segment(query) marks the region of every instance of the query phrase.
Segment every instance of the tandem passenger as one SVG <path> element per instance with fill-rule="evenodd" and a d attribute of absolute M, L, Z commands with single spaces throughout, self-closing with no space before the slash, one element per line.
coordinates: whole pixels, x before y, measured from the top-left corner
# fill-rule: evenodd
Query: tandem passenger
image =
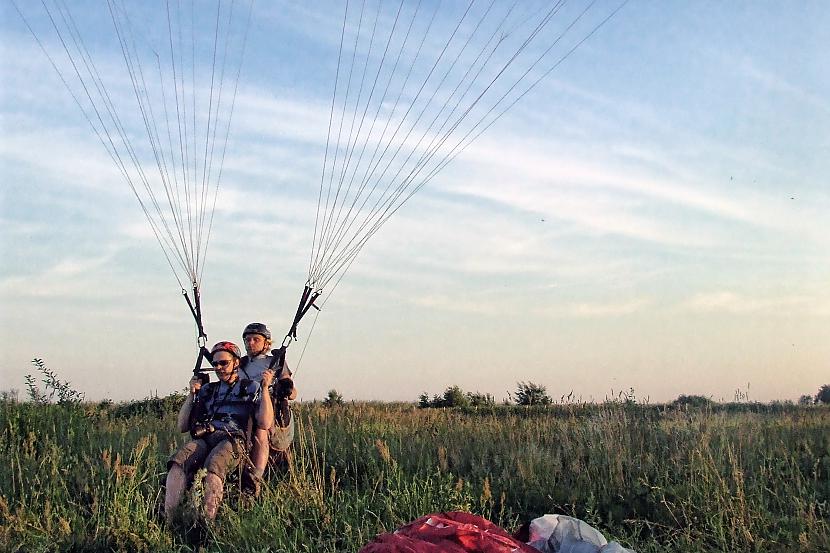
<path fill-rule="evenodd" d="M 285 362 L 282 367 L 270 368 L 274 358 L 271 351 L 272 334 L 265 324 L 255 322 L 247 325 L 243 331 L 242 335 L 247 355 L 242 358 L 240 369 L 246 376 L 255 382 L 261 382 L 263 391 L 270 390 L 275 414 L 267 425 L 257 424 L 253 434 L 251 457 L 254 467 L 251 487 L 256 491 L 270 459 L 273 465 L 286 465 L 289 458 L 289 448 L 294 438 L 294 422 L 288 401 L 296 398 L 297 392 L 292 379 L 292 373 Z M 271 373 L 267 384 L 264 375 Z M 273 380 L 273 386 L 268 385 Z"/>

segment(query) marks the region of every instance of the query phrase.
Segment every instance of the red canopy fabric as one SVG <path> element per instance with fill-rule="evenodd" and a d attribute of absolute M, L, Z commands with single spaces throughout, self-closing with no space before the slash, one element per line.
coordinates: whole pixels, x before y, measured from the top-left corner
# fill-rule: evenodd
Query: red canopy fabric
<path fill-rule="evenodd" d="M 363 547 L 358 553 L 539 553 L 537 550 L 513 538 L 509 533 L 482 517 L 463 512 L 434 513 L 421 517 L 391 533 L 381 534 L 372 542 Z"/>

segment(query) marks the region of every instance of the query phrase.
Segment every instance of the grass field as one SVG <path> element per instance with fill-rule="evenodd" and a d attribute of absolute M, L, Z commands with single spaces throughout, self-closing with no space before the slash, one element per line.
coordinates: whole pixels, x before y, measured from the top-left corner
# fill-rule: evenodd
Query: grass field
<path fill-rule="evenodd" d="M 216 524 L 208 530 L 208 551 L 355 551 L 376 535 L 429 512 L 454 509 L 478 513 L 509 529 L 537 515 L 553 512 L 578 516 L 637 552 L 754 551 L 830 551 L 830 408 L 740 404 L 685 410 L 613 401 L 600 405 L 556 405 L 543 408 L 419 409 L 411 405 L 360 403 L 331 407 L 314 404 L 297 405 L 299 427 L 293 467 L 287 475 L 272 478 L 258 501 L 239 494 L 232 482 Z M 132 403 L 59 405 L 4 400 L 0 406 L 0 551 L 190 551 L 193 533 L 184 526 L 169 529 L 157 515 L 167 456 L 186 438 L 172 431 L 180 396 Z M 198 503 L 198 487 L 189 499 Z"/>

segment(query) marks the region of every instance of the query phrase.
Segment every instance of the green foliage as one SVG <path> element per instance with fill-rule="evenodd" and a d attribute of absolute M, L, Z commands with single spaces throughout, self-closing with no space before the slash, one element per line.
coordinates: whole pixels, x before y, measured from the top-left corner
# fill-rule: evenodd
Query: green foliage
<path fill-rule="evenodd" d="M 701 395 L 681 395 L 671 403 L 672 406 L 677 407 L 682 407 L 701 408 L 710 407 L 713 403 L 712 399 Z"/>
<path fill-rule="evenodd" d="M 494 397 L 490 394 L 486 394 L 478 392 L 467 392 L 467 396 L 468 400 L 470 406 L 475 407 L 491 407 L 495 405 L 495 401 Z"/>
<path fill-rule="evenodd" d="M 17 402 L 19 395 L 19 390 L 15 389 L 11 389 L 5 390 L 0 391 L 0 402 Z"/>
<path fill-rule="evenodd" d="M 817 393 L 815 397 L 815 403 L 830 404 L 830 384 L 826 384 L 821 386 Z"/>
<path fill-rule="evenodd" d="M 798 401 L 798 405 L 804 406 L 807 405 L 811 405 L 813 402 L 813 396 L 812 396 L 808 394 L 803 394 L 805 395 L 800 396 Z"/>
<path fill-rule="evenodd" d="M 441 407 L 465 407 L 469 405 L 469 401 L 463 390 L 458 386 L 450 386 L 445 391 L 442 398 Z"/>
<path fill-rule="evenodd" d="M 207 530 L 206 551 L 356 551 L 375 536 L 429 512 L 458 509 L 479 513 L 508 529 L 543 513 L 556 512 L 583 518 L 639 553 L 779 551 L 829 550 L 830 539 L 830 408 L 821 406 L 726 404 L 698 410 L 610 401 L 602 404 L 571 404 L 526 407 L 498 405 L 483 409 L 417 409 L 412 404 L 350 403 L 339 409 L 299 404 L 295 410 L 298 427 L 290 473 L 268 480 L 258 501 L 240 495 L 236 481 L 231 478 L 217 522 Z M 158 515 L 167 456 L 187 437 L 173 431 L 180 395 L 123 404 L 66 404 L 2 401 L 0 412 L 0 551 L 191 551 L 192 532 L 185 528 L 168 528 Z"/>
<path fill-rule="evenodd" d="M 176 413 L 186 398 L 185 394 L 177 392 L 164 397 L 153 396 L 140 400 L 122 403 L 115 405 L 110 402 L 103 401 L 99 405 L 99 409 L 107 413 L 112 417 L 118 419 L 126 419 L 134 417 L 152 417 L 158 419 L 163 419 L 167 417 L 169 413 Z"/>
<path fill-rule="evenodd" d="M 323 404 L 327 407 L 341 406 L 344 402 L 343 397 L 336 389 L 332 389 L 328 391 L 327 398 L 323 400 Z"/>
<path fill-rule="evenodd" d="M 47 403 L 52 403 L 57 399 L 57 404 L 80 404 L 84 399 L 84 393 L 74 390 L 69 382 L 58 379 L 56 373 L 48 368 L 43 360 L 39 358 L 35 358 L 31 362 L 42 376 L 42 382 L 45 390 L 41 391 L 36 382 L 35 378 L 29 374 L 25 375 L 28 396 L 31 401 L 42 404 Z"/>
<path fill-rule="evenodd" d="M 423 392 L 418 399 L 418 408 L 444 408 L 491 407 L 495 405 L 495 401 L 492 395 L 478 392 L 465 392 L 458 386 L 449 386 L 441 396 L 435 395 L 430 400 L 429 393 Z"/>
<path fill-rule="evenodd" d="M 529 381 L 527 382 L 518 382 L 516 391 L 514 395 L 514 400 L 518 405 L 527 406 L 548 405 L 553 402 L 547 393 L 545 386 L 536 384 Z"/>

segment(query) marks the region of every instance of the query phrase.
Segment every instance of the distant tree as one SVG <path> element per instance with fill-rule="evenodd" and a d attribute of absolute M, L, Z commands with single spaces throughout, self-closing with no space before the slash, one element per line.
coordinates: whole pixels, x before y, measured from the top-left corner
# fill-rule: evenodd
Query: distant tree
<path fill-rule="evenodd" d="M 469 392 L 466 394 L 470 405 L 474 407 L 484 407 L 491 406 L 495 405 L 495 400 L 492 395 L 478 392 Z"/>
<path fill-rule="evenodd" d="M 815 396 L 815 403 L 830 404 L 830 384 L 822 385 Z"/>
<path fill-rule="evenodd" d="M 440 407 L 464 407 L 469 405 L 469 401 L 466 394 L 464 392 L 459 386 L 451 386 L 446 389 L 443 395 Z"/>
<path fill-rule="evenodd" d="M 433 395 L 431 399 L 428 393 L 424 392 L 418 396 L 418 403 L 419 408 L 447 407 L 487 406 L 494 405 L 495 401 L 492 395 L 478 392 L 469 392 L 465 393 L 461 387 L 455 385 L 446 388 L 442 395 Z"/>
<path fill-rule="evenodd" d="M 0 392 L 0 402 L 14 403 L 18 403 L 19 394 L 19 390 L 15 389 L 10 389 L 8 390 L 4 390 Z"/>
<path fill-rule="evenodd" d="M 675 407 L 705 407 L 710 405 L 713 403 L 712 399 L 701 395 L 681 395 L 670 404 Z"/>
<path fill-rule="evenodd" d="M 330 389 L 327 394 L 327 398 L 322 403 L 327 407 L 339 406 L 343 404 L 343 396 L 335 389 Z"/>
<path fill-rule="evenodd" d="M 813 404 L 814 400 L 813 396 L 808 394 L 805 394 L 799 397 L 798 404 L 801 405 L 809 405 Z"/>
<path fill-rule="evenodd" d="M 548 405 L 553 402 L 547 393 L 545 386 L 536 384 L 528 381 L 529 382 L 517 382 L 517 388 L 515 394 L 515 400 L 518 405 L 530 406 L 535 405 Z"/>

